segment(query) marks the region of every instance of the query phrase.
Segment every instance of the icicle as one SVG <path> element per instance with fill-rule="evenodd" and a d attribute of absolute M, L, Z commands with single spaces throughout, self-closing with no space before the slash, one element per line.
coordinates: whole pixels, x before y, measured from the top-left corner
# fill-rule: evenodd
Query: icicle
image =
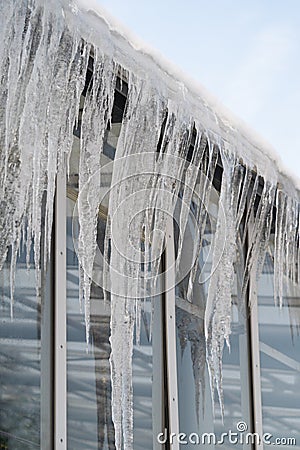
<path fill-rule="evenodd" d="M 1 147 L 5 149 L 1 165 L 3 177 L 1 181 L 2 190 L 1 197 L 2 212 L 1 216 L 8 224 L 0 223 L 0 263 L 4 260 L 7 247 L 15 242 L 14 247 L 17 251 L 17 245 L 26 220 L 27 226 L 27 267 L 29 263 L 31 243 L 33 238 L 36 275 L 38 281 L 41 262 L 41 226 L 45 220 L 44 259 L 44 268 L 49 254 L 52 229 L 53 205 L 57 166 L 64 163 L 64 156 L 70 153 L 72 142 L 73 124 L 76 117 L 74 113 L 78 108 L 79 95 L 84 85 L 85 74 L 80 73 L 79 67 L 84 64 L 84 53 L 75 36 L 69 32 L 59 11 L 53 11 L 46 5 L 40 5 L 33 2 L 21 2 L 20 6 L 13 8 L 11 19 L 7 10 L 9 27 L 1 53 L 3 73 L 1 91 L 4 106 L 1 111 L 1 122 L 5 125 L 1 137 Z M 44 192 L 47 191 L 46 208 L 46 218 L 42 217 Z"/>
<path fill-rule="evenodd" d="M 146 254 L 140 256 L 140 241 L 143 228 L 147 230 L 147 241 L 152 224 L 162 231 L 161 223 L 152 220 L 154 208 L 157 208 L 158 199 L 152 186 L 152 179 L 156 172 L 155 167 L 155 153 L 153 153 L 159 139 L 160 127 L 150 130 L 149 123 L 159 123 L 156 117 L 162 116 L 163 106 L 160 102 L 153 101 L 152 91 L 143 90 L 139 79 L 129 80 L 128 107 L 123 122 L 117 147 L 112 180 L 113 189 L 110 194 L 109 209 L 109 216 L 112 223 L 112 233 L 110 265 L 119 273 L 123 273 L 128 278 L 118 280 L 114 277 L 114 288 L 118 287 L 122 295 L 111 294 L 111 305 L 112 309 L 111 324 L 111 346 L 112 388 L 114 398 L 122 398 L 122 409 L 113 403 L 113 419 L 116 431 L 116 447 L 120 448 L 123 434 L 125 448 L 132 449 L 132 374 L 131 362 L 127 358 L 132 348 L 133 343 L 132 324 L 136 319 L 136 311 L 140 311 L 140 303 L 144 294 L 140 291 L 141 262 L 144 262 L 145 272 L 149 270 L 149 258 L 150 254 L 149 241 L 145 246 L 149 248 Z M 159 236 L 159 245 L 154 236 L 151 246 L 152 257 L 155 257 L 154 264 L 158 264 L 160 246 L 163 242 Z M 126 356 L 120 345 L 120 339 L 126 351 Z M 125 202 L 126 209 L 117 208 Z M 119 246 L 121 246 L 125 259 L 121 256 Z M 124 304 L 128 306 L 124 317 Z M 152 276 L 147 273 L 146 282 Z M 134 301 L 137 307 L 131 306 Z M 139 334 L 139 326 L 135 332 Z M 128 219 L 135 219 L 130 223 Z M 139 300 L 133 299 L 139 296 Z M 117 217 L 114 216 L 117 211 Z"/>
<path fill-rule="evenodd" d="M 150 136 L 146 120 L 153 120 L 155 111 L 159 111 L 159 106 L 153 105 L 152 113 L 147 107 L 149 99 L 144 93 L 142 98 L 141 83 L 137 80 L 129 79 L 128 106 L 123 122 L 117 146 L 114 167 L 111 184 L 113 188 L 110 193 L 109 208 L 109 224 L 112 220 L 111 233 L 106 233 L 105 241 L 111 240 L 111 247 L 110 266 L 119 273 L 127 274 L 129 278 L 127 286 L 123 284 L 126 280 L 114 280 L 114 288 L 123 292 L 123 296 L 111 292 L 111 355 L 110 359 L 112 382 L 112 415 L 115 428 L 115 444 L 117 449 L 121 449 L 123 439 L 125 448 L 131 450 L 133 439 L 132 384 L 132 366 L 131 362 L 133 343 L 133 325 L 135 318 L 135 309 L 129 307 L 126 312 L 126 305 L 133 301 L 132 294 L 136 291 L 135 278 L 139 273 L 140 259 L 136 260 L 136 256 L 127 245 L 130 237 L 140 240 L 141 236 L 141 222 L 135 222 L 132 230 L 125 228 L 121 232 L 124 236 L 118 236 L 118 230 L 114 236 L 113 231 L 118 223 L 123 229 L 124 218 L 122 210 L 118 212 L 118 217 L 114 217 L 118 205 L 131 194 L 136 181 L 136 190 L 139 186 L 137 176 L 138 172 L 134 172 L 134 167 L 128 167 L 128 159 L 122 159 L 126 155 L 138 153 L 142 150 L 147 151 L 148 146 L 152 144 L 156 129 Z M 115 245 L 120 237 L 125 243 L 125 261 L 121 258 Z M 126 177 L 131 172 L 135 178 L 134 182 Z M 126 290 L 130 298 L 126 300 Z M 134 159 L 130 160 L 134 165 Z M 148 206 L 145 201 L 144 207 Z M 107 243 L 104 248 L 108 249 Z M 151 116 L 147 117 L 149 111 Z M 139 133 L 141 127 L 143 132 Z"/>
<path fill-rule="evenodd" d="M 205 313 L 205 333 L 207 345 L 207 351 L 206 355 L 210 376 L 211 390 L 213 399 L 215 387 L 217 389 L 222 418 L 224 414 L 223 392 L 222 383 L 222 359 L 224 339 L 229 347 L 229 337 L 231 333 L 231 298 L 234 275 L 234 265 L 237 253 L 236 247 L 238 239 L 239 225 L 238 201 L 241 197 L 243 176 L 243 169 L 235 160 L 234 156 L 221 149 L 221 155 L 223 167 L 223 171 L 217 227 L 215 238 L 213 257 L 215 271 L 211 274 L 208 293 L 207 303 Z M 221 214 L 222 208 L 224 209 L 226 219 L 225 224 Z"/>
<path fill-rule="evenodd" d="M 297 254 L 299 251 L 299 236 L 297 236 L 297 230 L 299 233 L 299 217 L 298 204 L 278 188 L 276 198 L 276 209 L 275 232 L 274 265 L 274 296 L 275 304 L 277 304 L 279 299 L 279 306 L 282 307 L 283 301 L 283 294 L 284 276 L 290 279 L 292 283 L 295 283 L 297 278 L 296 274 L 297 270 Z"/>
<path fill-rule="evenodd" d="M 246 243 L 247 236 L 248 234 L 249 224 L 250 218 L 251 218 L 253 214 L 253 210 L 258 191 L 259 182 L 259 178 L 257 174 L 253 174 L 253 176 L 250 185 L 247 201 L 247 209 L 246 213 L 244 231 L 242 241 L 242 243 L 243 247 Z"/>
<path fill-rule="evenodd" d="M 107 127 L 112 111 L 116 76 L 115 66 L 113 62 L 110 58 L 106 57 L 99 51 L 95 49 L 92 81 L 90 86 L 87 91 L 82 116 L 80 150 L 78 213 L 80 229 L 79 233 L 78 248 L 79 259 L 83 269 L 83 276 L 81 279 L 84 301 L 86 328 L 86 336 L 87 344 L 89 341 L 90 309 L 90 289 L 96 248 L 98 212 L 100 199 L 100 185 L 101 181 L 100 177 L 101 157 L 103 147 L 104 133 Z"/>
<path fill-rule="evenodd" d="M 134 298 L 138 297 L 140 302 L 144 295 L 141 289 L 141 263 L 144 262 L 147 271 L 151 265 L 151 274 L 147 274 L 146 279 L 153 288 L 156 283 L 163 246 L 167 215 L 173 215 L 176 193 L 179 189 L 184 163 L 183 158 L 178 158 L 189 118 L 183 111 L 182 115 L 186 120 L 175 119 L 180 116 L 176 107 L 176 115 L 172 102 L 168 106 L 168 116 L 163 133 L 160 152 L 157 157 L 153 151 L 157 148 L 162 127 L 165 105 L 145 87 L 140 79 L 130 79 L 129 83 L 128 104 L 117 146 L 109 205 L 109 216 L 112 223 L 111 257 L 110 264 L 115 272 L 124 274 L 125 278 L 117 280 L 116 274 L 113 279 L 115 290 L 118 285 L 119 293 L 111 296 L 111 304 L 118 315 L 111 324 L 111 364 L 115 371 L 112 380 L 113 392 L 122 384 L 121 380 L 125 375 L 120 362 L 119 349 L 116 345 L 120 338 L 119 333 L 124 333 L 123 340 L 130 349 L 133 342 L 126 341 L 130 334 L 124 324 L 124 316 L 119 308 L 114 308 L 114 302 L 120 302 L 120 295 L 124 297 L 124 301 L 129 306 L 128 313 L 130 318 L 136 320 L 135 311 L 130 305 Z M 145 260 L 140 253 L 140 242 L 145 219 L 152 236 L 151 248 L 148 252 L 152 260 Z M 120 417 L 120 410 L 116 409 L 114 413 L 114 422 L 119 436 L 121 426 L 128 434 L 133 433 Z M 122 393 L 128 400 L 131 390 L 131 373 L 126 373 L 127 393 Z M 149 129 L 149 123 L 158 124 L 154 129 Z M 127 442 L 132 442 L 129 434 Z M 124 408 L 129 405 L 126 401 Z"/>
<path fill-rule="evenodd" d="M 179 269 L 179 265 L 181 257 L 183 242 L 183 235 L 186 228 L 187 223 L 190 211 L 190 206 L 195 189 L 198 176 L 199 175 L 200 165 L 202 159 L 206 144 L 206 139 L 201 136 L 198 131 L 192 160 L 188 166 L 184 175 L 184 179 L 182 180 L 183 186 L 182 202 L 183 206 L 180 213 L 179 228 L 180 232 L 179 236 L 178 249 L 177 262 L 176 260 L 177 272 Z"/>
<path fill-rule="evenodd" d="M 180 308 L 177 308 L 176 315 L 176 324 L 177 326 L 181 352 L 181 356 L 182 358 L 188 342 L 190 342 L 191 350 L 191 357 L 195 387 L 195 403 L 197 419 L 199 425 L 200 419 L 199 415 L 200 411 L 200 399 L 202 395 L 202 416 L 204 416 L 205 390 L 205 373 L 206 351 L 206 345 L 204 333 L 204 322 L 203 318 L 198 317 L 186 312 Z"/>
<path fill-rule="evenodd" d="M 277 300 L 278 298 L 280 307 L 282 306 L 283 290 L 283 282 L 284 260 L 284 251 L 285 253 L 284 243 L 285 239 L 284 232 L 286 209 L 286 204 L 287 198 L 282 191 L 278 190 L 276 197 L 276 211 L 275 234 L 274 264 L 274 290 L 275 302 L 277 305 Z"/>
<path fill-rule="evenodd" d="M 196 219 L 199 229 L 199 233 L 197 234 L 194 249 L 194 264 L 190 272 L 187 296 L 187 300 L 191 301 L 198 265 L 198 261 L 202 247 L 202 241 L 207 219 L 207 207 L 211 193 L 213 177 L 214 176 L 218 158 L 218 149 L 212 145 L 208 139 L 208 153 L 209 151 L 207 166 L 205 168 L 206 161 L 203 162 L 203 167 L 200 169 L 204 171 L 204 174 L 200 172 L 199 186 L 197 191 L 198 209 Z"/>
<path fill-rule="evenodd" d="M 255 212 L 254 207 L 255 199 L 258 195 L 257 190 L 253 190 L 257 186 L 258 188 L 258 183 L 255 183 L 251 196 L 252 208 L 251 212 L 252 218 L 252 224 L 249 218 L 246 219 L 250 225 L 248 229 L 249 233 L 248 246 L 244 272 L 242 291 L 242 296 L 245 297 L 251 273 L 254 274 L 258 277 L 262 268 L 269 237 L 271 230 L 273 206 L 275 192 L 275 188 L 273 184 L 266 182 L 263 187 L 258 206 Z"/>

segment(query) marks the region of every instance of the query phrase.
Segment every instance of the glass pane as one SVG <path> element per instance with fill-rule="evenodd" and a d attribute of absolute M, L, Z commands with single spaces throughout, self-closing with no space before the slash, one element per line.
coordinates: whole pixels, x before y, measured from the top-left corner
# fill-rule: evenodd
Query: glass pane
<path fill-rule="evenodd" d="M 193 442 L 181 445 L 181 449 L 214 448 L 212 447 L 228 448 L 232 445 L 226 437 L 222 443 L 221 435 L 230 431 L 237 432 L 237 423 L 241 421 L 246 422 L 248 427 L 251 428 L 250 415 L 249 377 L 247 318 L 246 309 L 239 298 L 240 284 L 239 278 L 236 274 L 232 296 L 232 333 L 230 337 L 231 350 L 224 346 L 223 363 L 224 419 L 223 424 L 217 393 L 215 393 L 214 405 L 211 399 L 209 373 L 206 360 L 206 346 L 204 324 L 204 319 L 209 283 L 209 275 L 212 269 L 211 245 L 216 228 L 218 205 L 218 199 L 215 192 L 210 198 L 209 213 L 209 219 L 205 229 L 191 301 L 187 301 L 188 283 L 188 277 L 182 280 L 176 288 L 177 361 L 179 406 L 179 426 L 180 432 L 185 433 L 189 442 L 189 436 Z M 194 226 L 190 219 L 184 238 L 182 259 L 190 257 L 190 246 L 194 241 Z M 237 442 L 233 447 L 240 448 L 248 448 Z M 205 435 L 211 433 L 211 437 Z"/>
<path fill-rule="evenodd" d="M 260 354 L 263 419 L 263 431 L 272 435 L 271 441 L 275 443 L 275 439 L 288 438 L 295 438 L 298 447 L 300 443 L 300 416 L 299 412 L 300 398 L 300 338 L 299 334 L 300 314 L 300 286 L 294 286 L 290 280 L 285 279 L 285 293 L 282 310 L 274 305 L 274 286 L 273 282 L 274 272 L 274 265 L 271 251 L 266 257 L 258 289 Z M 284 442 L 281 446 L 276 444 L 276 448 L 282 448 L 287 446 Z"/>
<path fill-rule="evenodd" d="M 85 449 L 101 449 L 106 450 L 114 448 L 114 430 L 111 413 L 111 379 L 109 358 L 111 349 L 109 341 L 110 331 L 110 308 L 109 299 L 105 304 L 102 289 L 93 283 L 91 291 L 91 319 L 90 344 L 87 350 L 85 332 L 84 315 L 79 303 L 79 266 L 72 237 L 72 214 L 78 195 L 78 179 L 80 152 L 80 122 L 75 134 L 72 153 L 70 161 L 70 174 L 67 187 L 67 344 L 67 408 L 68 448 L 76 450 Z M 140 341 L 139 345 L 134 345 L 133 354 L 133 401 L 134 423 L 134 448 L 152 449 L 156 434 L 162 429 L 162 351 L 161 298 L 145 301 L 141 318 Z M 109 128 L 106 132 L 104 146 L 101 155 L 101 168 L 113 161 L 126 102 L 127 84 L 117 79 L 112 118 Z M 102 198 L 98 223 L 98 246 L 103 254 L 106 220 L 109 197 Z M 112 165 L 104 169 L 105 188 L 110 185 Z M 84 97 L 81 97 L 81 111 L 84 104 Z"/>
<path fill-rule="evenodd" d="M 110 355 L 109 337 L 110 333 L 110 308 L 109 301 L 104 302 L 102 289 L 93 284 L 91 299 L 91 331 L 90 339 L 91 343 L 87 351 L 85 332 L 84 315 L 80 309 L 79 300 L 79 275 L 78 260 L 74 248 L 71 229 L 72 211 L 75 203 L 68 198 L 67 237 L 67 379 L 68 392 L 67 396 L 68 440 L 68 448 L 76 450 L 85 449 L 114 449 L 114 431 L 111 414 L 111 380 L 109 359 Z M 155 300 L 154 310 L 152 313 L 152 302 L 147 300 L 141 319 L 140 345 L 134 345 L 133 357 L 134 429 L 134 448 L 153 449 L 154 428 L 161 430 L 160 414 L 158 410 L 162 403 L 161 397 L 162 367 L 160 352 L 161 340 L 161 325 L 160 300 Z M 98 239 L 100 247 L 103 243 L 105 227 L 105 222 L 99 220 L 98 229 Z M 153 315 L 153 332 L 155 336 L 152 341 L 150 329 L 151 315 Z M 155 340 L 159 342 L 155 355 L 153 357 L 153 344 Z"/>
<path fill-rule="evenodd" d="M 161 393 L 161 387 L 159 384 L 158 377 L 162 369 L 159 362 L 157 353 L 153 354 L 153 347 L 158 351 L 158 347 L 154 347 L 150 334 L 151 308 L 151 301 L 148 301 L 141 319 L 140 345 L 134 345 L 133 356 L 133 401 L 134 423 L 134 438 L 133 449 L 141 448 L 149 450 L 153 450 L 153 443 L 156 435 L 155 428 L 159 428 L 161 423 L 157 421 L 159 414 L 158 410 L 162 402 L 160 397 Z M 153 333 L 158 333 L 159 322 L 161 319 L 159 310 L 155 310 L 154 319 L 155 320 Z M 153 400 L 156 398 L 157 403 Z"/>
<path fill-rule="evenodd" d="M 51 297 L 50 280 L 42 273 L 37 294 L 36 287 L 36 277 L 32 252 L 30 256 L 31 268 L 27 269 L 26 258 L 26 252 L 22 250 L 17 261 L 13 310 L 13 319 L 11 319 L 10 280 L 10 252 L 0 275 L 1 316 L 0 337 L 1 352 L 0 357 L 0 448 L 12 450 L 37 449 L 52 449 L 51 436 L 52 411 L 51 358 Z"/>

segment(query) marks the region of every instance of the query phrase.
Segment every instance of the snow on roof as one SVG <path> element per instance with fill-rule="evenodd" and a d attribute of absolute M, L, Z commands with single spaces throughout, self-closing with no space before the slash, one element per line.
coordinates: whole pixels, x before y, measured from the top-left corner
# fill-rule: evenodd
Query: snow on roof
<path fill-rule="evenodd" d="M 201 84 L 190 77 L 173 63 L 164 58 L 162 54 L 146 44 L 113 17 L 95 0 L 71 0 L 69 5 L 76 16 L 81 18 L 82 24 L 81 34 L 89 41 L 101 47 L 107 47 L 107 51 L 114 52 L 116 60 L 127 69 L 147 78 L 158 84 L 164 84 L 169 97 L 183 104 L 195 118 L 199 118 L 204 127 L 217 137 L 228 143 L 231 149 L 235 151 L 244 161 L 254 168 L 267 179 L 275 180 L 294 196 L 295 188 L 300 191 L 300 178 L 291 173 L 284 165 L 276 150 L 257 133 L 220 103 L 218 99 L 208 92 Z"/>

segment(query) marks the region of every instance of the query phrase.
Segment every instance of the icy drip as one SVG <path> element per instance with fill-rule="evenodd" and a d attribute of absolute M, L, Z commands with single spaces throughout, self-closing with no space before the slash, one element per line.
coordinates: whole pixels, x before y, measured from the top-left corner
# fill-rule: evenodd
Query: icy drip
<path fill-rule="evenodd" d="M 190 164 L 187 164 L 186 170 L 183 174 L 183 178 L 182 182 L 183 186 L 182 200 L 183 204 L 187 205 L 191 204 L 194 193 L 196 189 L 196 185 L 199 174 L 199 170 L 205 149 L 207 144 L 207 140 L 205 136 L 198 132 L 196 138 L 194 150 L 192 159 Z M 179 235 L 178 250 L 176 265 L 177 271 L 179 270 L 179 265 L 181 257 L 183 246 L 183 232 L 186 228 L 190 212 L 188 208 L 182 208 L 180 213 L 179 226 L 179 230 L 182 231 Z M 200 198 L 199 206 L 199 210 L 203 206 Z M 192 131 L 189 132 L 192 134 Z"/>
<path fill-rule="evenodd" d="M 207 143 L 208 155 L 208 161 L 205 160 L 200 162 L 200 177 L 198 185 L 195 191 L 199 199 L 198 208 L 196 216 L 196 221 L 199 227 L 199 232 L 197 235 L 194 246 L 194 262 L 189 275 L 189 280 L 187 296 L 187 300 L 191 302 L 193 291 L 193 289 L 196 277 L 199 257 L 202 247 L 202 243 L 207 220 L 207 209 L 212 188 L 212 184 L 218 159 L 218 150 L 208 139 Z"/>
<path fill-rule="evenodd" d="M 263 189 L 260 195 L 258 195 L 258 181 L 253 187 L 250 198 L 251 211 L 247 210 L 247 219 L 246 223 L 248 236 L 247 245 L 247 252 L 243 278 L 242 293 L 243 299 L 246 294 L 249 283 L 251 273 L 257 276 L 252 278 L 258 280 L 258 278 L 262 269 L 271 230 L 275 190 L 275 186 L 268 182 L 264 183 Z M 259 199 L 259 204 L 255 209 L 255 199 Z"/>
<path fill-rule="evenodd" d="M 33 39 L 30 31 L 26 32 L 26 21 L 28 12 L 26 6 L 14 9 L 14 5 L 10 3 L 2 14 L 7 14 L 7 21 L 1 28 L 1 69 L 1 105 L 0 109 L 1 119 L 1 169 L 0 173 L 1 185 L 1 225 L 0 250 L 1 254 L 0 265 L 1 267 L 6 257 L 8 244 L 17 241 L 18 227 L 13 224 L 22 220 L 22 211 L 18 212 L 18 198 L 22 195 L 20 186 L 21 182 L 20 174 L 21 170 L 21 149 L 19 145 L 19 129 L 25 102 L 26 88 L 31 75 L 34 60 L 30 63 L 28 52 L 30 48 L 30 43 Z M 31 50 L 33 59 L 41 37 L 36 24 L 36 38 Z M 36 23 L 40 20 L 39 14 L 35 14 Z M 27 34 L 29 43 L 25 47 Z M 28 173 L 28 177 L 32 174 Z"/>
<path fill-rule="evenodd" d="M 274 292 L 275 304 L 279 303 L 280 307 L 282 307 L 283 301 L 283 292 L 284 278 L 289 279 L 294 283 L 299 282 L 299 204 L 289 197 L 278 188 L 276 196 L 275 240 L 274 261 Z"/>
<path fill-rule="evenodd" d="M 22 2 L 18 7 L 9 1 L 3 13 L 7 19 L 6 26 L 2 27 L 4 44 L 1 48 L 1 114 L 2 127 L 1 138 L 1 201 L 2 215 L 0 245 L 1 263 L 5 258 L 8 244 L 12 243 L 14 251 L 17 252 L 22 230 L 26 227 L 27 255 L 33 238 L 37 284 L 39 279 L 41 246 L 41 225 L 45 220 L 44 263 L 49 253 L 53 214 L 53 205 L 57 167 L 63 163 L 71 148 L 73 128 L 79 103 L 79 97 L 84 85 L 85 71 L 80 70 L 85 54 L 83 45 L 67 28 L 63 17 L 60 13 L 45 6 L 36 5 L 32 2 Z M 46 218 L 42 217 L 42 205 L 45 200 L 46 205 L 45 212 Z M 15 268 L 16 254 L 12 258 L 12 275 Z M 12 294 L 14 290 L 14 280 L 12 276 Z"/>
<path fill-rule="evenodd" d="M 207 352 L 206 356 L 210 375 L 212 398 L 214 398 L 215 389 L 217 390 L 222 416 L 224 413 L 223 390 L 222 385 L 222 358 L 224 343 L 224 339 L 229 347 L 229 337 L 231 333 L 231 301 L 232 289 L 234 278 L 234 265 L 237 253 L 236 248 L 238 239 L 239 225 L 237 221 L 239 216 L 238 209 L 244 205 L 238 204 L 241 197 L 243 176 L 243 167 L 238 164 L 234 157 L 221 148 L 221 155 L 223 170 L 221 189 L 219 203 L 219 209 L 213 254 L 213 258 L 215 270 L 211 275 L 209 282 L 208 296 L 205 313 L 205 332 L 207 348 Z M 223 208 L 226 215 L 222 216 L 222 208 Z"/>
<path fill-rule="evenodd" d="M 139 153 L 153 147 L 159 132 L 158 127 L 150 132 L 148 124 L 153 122 L 156 113 L 160 117 L 161 106 L 156 103 L 155 97 L 151 99 L 150 93 L 142 89 L 142 83 L 131 76 L 128 81 L 128 105 L 119 136 L 112 179 L 112 188 L 110 193 L 107 229 L 105 240 L 111 242 L 110 266 L 116 274 L 111 273 L 107 275 L 114 284 L 115 290 L 123 292 L 123 296 L 111 292 L 111 355 L 110 359 L 112 382 L 112 416 L 115 428 L 115 444 L 117 449 L 122 448 L 122 442 L 125 449 L 131 449 L 133 444 L 132 372 L 133 329 L 136 317 L 135 303 L 138 302 L 138 281 L 137 277 L 140 272 L 140 263 L 137 239 L 140 240 L 142 224 L 140 216 L 133 221 L 130 234 L 128 227 L 123 227 L 123 223 L 127 223 L 126 217 L 131 217 L 128 210 L 118 210 L 118 206 L 122 205 L 122 201 L 134 193 L 134 187 L 138 190 L 139 186 L 146 187 L 153 175 L 153 168 L 149 167 L 151 175 L 138 177 L 137 167 L 129 165 L 129 158 L 121 158 Z M 124 249 L 125 258 L 118 252 L 117 237 L 121 237 L 125 245 Z M 147 204 L 145 193 L 141 191 L 138 199 L 142 204 L 143 210 Z M 134 210 L 131 202 L 126 205 L 132 208 L 132 212 L 140 213 L 140 208 Z M 124 274 L 126 278 L 117 277 Z M 107 243 L 104 248 L 110 248 Z M 104 256 L 108 261 L 108 254 Z M 122 229 L 118 230 L 118 224 Z M 134 159 L 130 162 L 135 163 Z"/>
<path fill-rule="evenodd" d="M 132 412 L 132 369 L 131 365 L 133 342 L 133 323 L 137 324 L 136 334 L 139 334 L 140 317 L 143 298 L 152 295 L 152 289 L 156 284 L 164 242 L 167 217 L 174 213 L 176 193 L 179 189 L 184 160 L 175 158 L 183 148 L 182 143 L 186 129 L 186 121 L 177 119 L 179 112 L 171 103 L 166 103 L 140 80 L 131 76 L 128 81 L 128 104 L 117 145 L 109 204 L 109 218 L 106 239 L 110 241 L 109 277 L 112 283 L 111 302 L 111 348 L 112 392 L 113 399 L 112 406 L 113 419 L 116 431 L 116 447 L 121 449 L 123 440 L 125 449 L 132 448 L 133 437 Z M 141 238 L 144 232 L 144 252 L 141 251 Z M 152 151 L 157 149 L 159 141 L 161 141 L 160 152 Z M 116 289 L 124 294 L 115 294 Z M 151 129 L 148 124 L 154 124 Z"/>
<path fill-rule="evenodd" d="M 91 277 L 93 270 L 97 241 L 97 226 L 100 197 L 101 176 L 100 171 L 103 146 L 104 134 L 110 120 L 113 104 L 114 93 L 116 81 L 116 70 L 115 65 L 111 58 L 105 56 L 96 48 L 94 52 L 93 71 L 90 85 L 88 86 L 83 108 L 81 126 L 80 154 L 79 169 L 79 186 L 78 211 L 80 230 L 79 234 L 78 247 L 82 269 L 80 275 L 80 290 L 83 294 L 86 326 L 86 332 L 87 344 L 89 341 L 90 315 L 90 299 Z"/>
<path fill-rule="evenodd" d="M 205 373 L 206 351 L 206 343 L 204 333 L 204 323 L 203 319 L 192 315 L 178 308 L 177 307 L 176 316 L 176 322 L 181 351 L 181 357 L 182 357 L 189 341 L 190 345 L 190 349 L 195 387 L 195 406 L 198 424 L 200 423 L 200 396 L 202 396 L 202 418 L 204 415 L 205 393 Z"/>

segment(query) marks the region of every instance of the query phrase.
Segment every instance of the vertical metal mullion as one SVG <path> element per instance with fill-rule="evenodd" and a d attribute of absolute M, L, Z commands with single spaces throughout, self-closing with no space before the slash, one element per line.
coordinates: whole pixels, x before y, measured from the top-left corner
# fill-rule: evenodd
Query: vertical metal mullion
<path fill-rule="evenodd" d="M 249 432 L 253 430 L 253 413 L 252 396 L 252 392 L 251 351 L 251 346 L 249 338 L 249 331 L 250 325 L 247 320 L 245 331 L 245 334 L 239 336 L 239 350 L 240 368 L 241 390 L 241 403 L 242 419 L 247 423 Z M 252 448 L 251 443 L 243 442 L 243 449 L 248 449 Z M 247 349 L 247 352 L 244 350 Z"/>
<path fill-rule="evenodd" d="M 53 297 L 54 299 L 53 282 L 54 278 L 53 273 L 54 266 L 53 261 L 53 251 L 51 251 L 51 258 L 47 265 L 46 274 L 43 274 L 44 278 L 44 285 L 42 290 L 41 323 L 41 439 L 40 446 L 41 450 L 53 450 L 53 376 L 54 372 L 53 347 L 53 325 L 54 321 L 53 310 Z"/>
<path fill-rule="evenodd" d="M 248 287 L 246 291 L 245 297 L 241 297 L 244 303 L 245 313 L 244 319 L 245 329 L 245 334 L 239 335 L 239 355 L 240 361 L 241 383 L 241 400 L 242 418 L 247 423 L 249 432 L 254 432 L 254 414 L 253 393 L 254 389 L 253 385 L 252 364 L 252 354 L 251 331 L 251 320 L 250 299 L 250 288 Z M 245 272 L 247 255 L 249 248 L 249 229 L 248 231 L 246 240 L 243 247 L 243 272 Z M 243 449 L 252 449 L 255 447 L 251 442 L 247 443 L 246 440 L 243 444 Z M 245 214 L 244 212 L 243 224 L 246 226 L 245 221 Z M 244 352 L 246 348 L 248 352 Z M 242 291 L 239 292 L 242 296 Z"/>
<path fill-rule="evenodd" d="M 174 238 L 173 221 L 172 217 L 169 217 L 167 222 L 166 237 L 166 277 L 165 281 L 166 291 L 165 295 L 166 303 L 166 338 L 167 360 L 168 395 L 169 407 L 169 433 L 171 437 L 171 441 L 170 448 L 173 450 L 179 450 L 179 443 L 177 439 L 179 432 L 178 396 L 177 364 L 176 341 L 176 326 L 175 303 L 175 259 Z"/>
<path fill-rule="evenodd" d="M 254 427 L 254 431 L 259 434 L 261 438 L 263 434 L 262 417 L 261 385 L 260 366 L 259 341 L 258 318 L 258 312 L 257 297 L 256 292 L 253 288 L 250 288 L 251 314 L 250 318 L 251 336 L 251 345 L 252 367 L 253 393 L 253 405 Z M 258 449 L 263 449 L 263 445 L 261 441 L 256 447 Z"/>
<path fill-rule="evenodd" d="M 254 432 L 258 434 L 261 439 L 263 435 L 262 414 L 261 383 L 260 356 L 259 344 L 258 305 L 256 272 L 255 265 L 252 269 L 250 276 L 249 296 L 250 314 L 250 326 L 251 348 L 252 374 L 252 381 L 253 387 L 252 391 L 253 397 L 253 408 Z M 260 438 L 260 442 L 256 442 L 256 450 L 263 450 L 263 444 Z M 251 227 L 253 226 L 251 222 L 249 225 L 249 232 L 252 233 Z"/>
<path fill-rule="evenodd" d="M 60 171 L 57 176 L 55 212 L 55 315 L 55 344 L 54 348 L 55 354 L 55 378 L 54 382 L 55 386 L 54 417 L 54 446 L 55 450 L 67 450 L 67 413 L 66 356 L 66 177 L 65 172 Z"/>
<path fill-rule="evenodd" d="M 153 352 L 153 371 L 152 394 L 152 402 L 153 406 L 152 411 L 153 435 L 153 450 L 161 450 L 161 445 L 157 440 L 158 434 L 162 432 L 164 428 L 164 370 L 163 372 L 164 365 L 163 343 L 162 303 L 161 299 L 155 298 L 153 308 L 153 319 L 154 317 L 153 326 L 152 340 Z"/>

